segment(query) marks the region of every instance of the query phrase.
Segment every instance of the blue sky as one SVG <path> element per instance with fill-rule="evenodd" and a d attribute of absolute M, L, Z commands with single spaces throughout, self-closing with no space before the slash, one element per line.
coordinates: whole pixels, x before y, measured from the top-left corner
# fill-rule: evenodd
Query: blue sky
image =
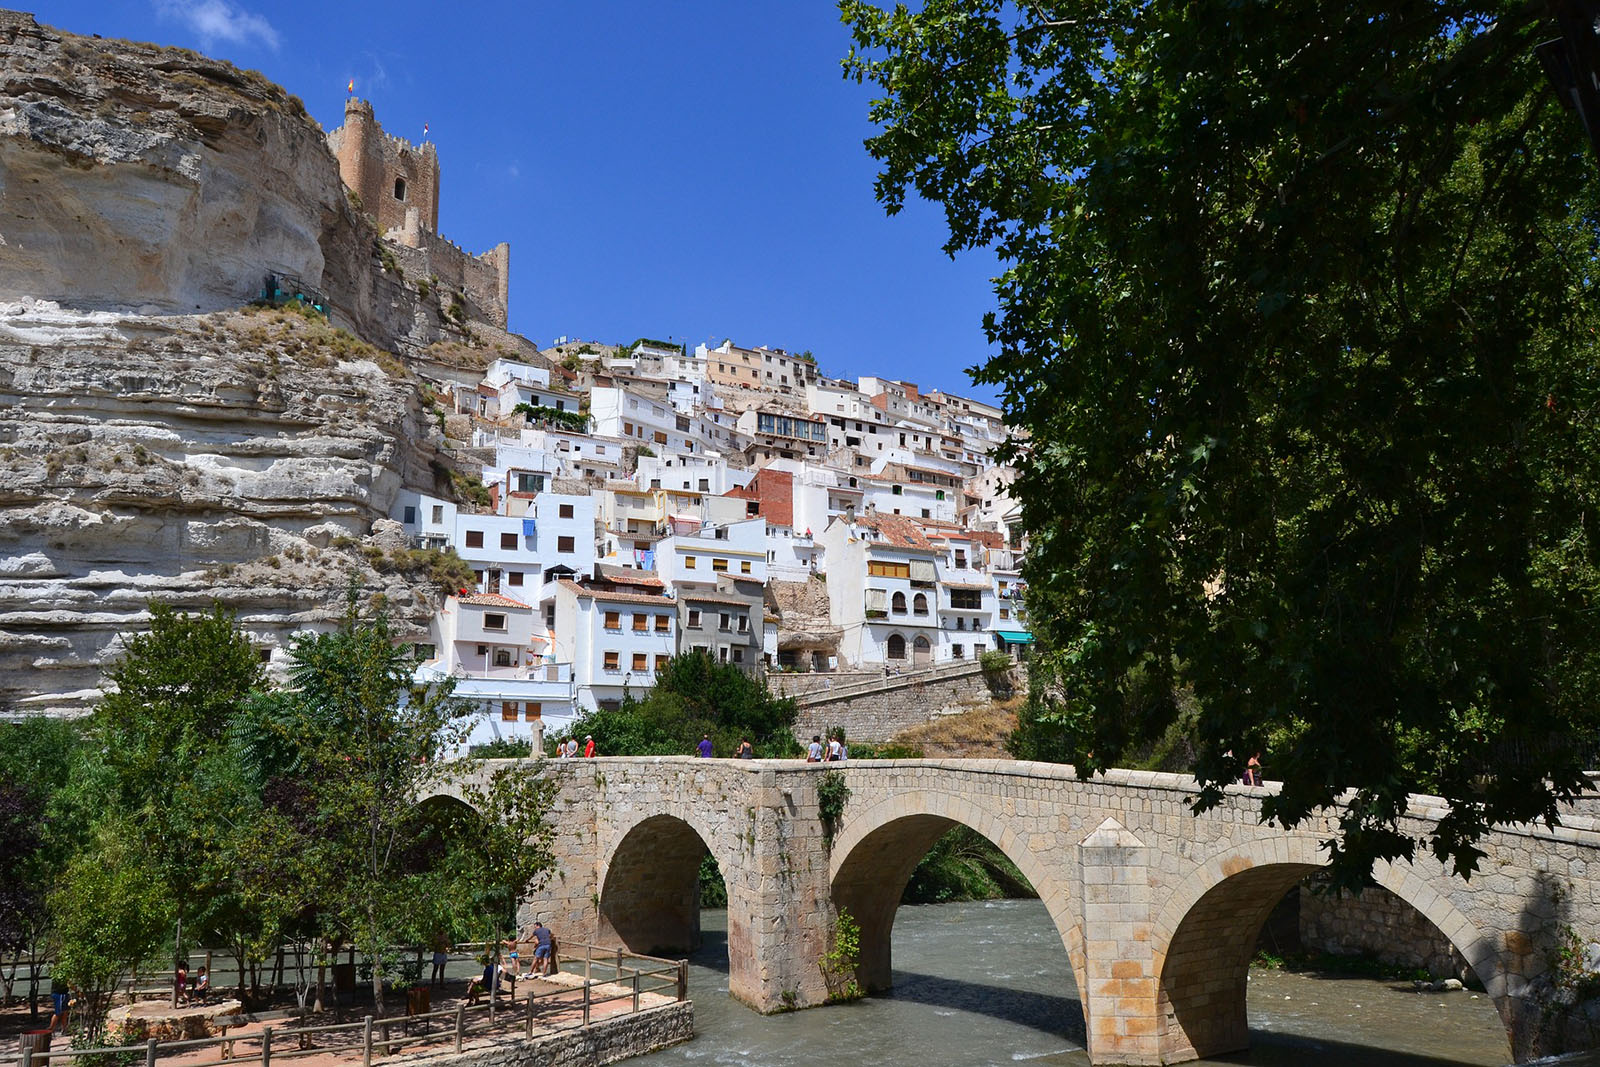
<path fill-rule="evenodd" d="M 993 304 L 994 259 L 985 253 L 946 258 L 942 214 L 921 202 L 888 219 L 871 194 L 875 168 L 862 147 L 870 89 L 843 81 L 838 63 L 849 45 L 830 0 L 611 0 L 511 3 L 262 4 L 243 0 L 35 0 L 39 21 L 68 30 L 188 46 L 264 72 L 300 97 L 325 128 L 339 124 L 349 78 L 389 132 L 419 141 L 426 121 L 443 166 L 439 230 L 471 252 L 507 239 L 512 245 L 511 325 L 543 345 L 560 335 L 622 343 L 642 335 L 813 350 L 828 375 L 883 374 L 992 399 L 993 391 L 972 386 L 965 372 L 988 352 L 980 321 Z"/>

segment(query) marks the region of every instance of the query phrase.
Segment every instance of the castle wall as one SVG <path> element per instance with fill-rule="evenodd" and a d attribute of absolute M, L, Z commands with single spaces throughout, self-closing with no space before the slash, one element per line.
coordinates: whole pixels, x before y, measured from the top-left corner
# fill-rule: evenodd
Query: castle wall
<path fill-rule="evenodd" d="M 507 307 L 509 264 L 509 245 L 503 242 L 481 255 L 470 254 L 452 242 L 429 231 L 409 226 L 388 235 L 385 245 L 404 273 L 408 285 L 414 286 L 425 281 L 429 283 L 428 303 L 436 303 L 442 317 L 447 317 L 456 295 L 464 297 L 466 315 L 469 320 L 489 323 L 503 329 L 507 327 Z"/>

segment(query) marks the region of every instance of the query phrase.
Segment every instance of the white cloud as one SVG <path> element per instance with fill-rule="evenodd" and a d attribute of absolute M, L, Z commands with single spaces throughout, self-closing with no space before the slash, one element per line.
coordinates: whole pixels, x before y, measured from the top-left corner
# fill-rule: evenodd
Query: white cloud
<path fill-rule="evenodd" d="M 161 17 L 176 19 L 186 24 L 200 39 L 203 47 L 208 49 L 218 42 L 237 44 L 257 42 L 275 50 L 280 46 L 279 34 L 264 17 L 243 10 L 228 0 L 155 0 L 155 6 Z"/>

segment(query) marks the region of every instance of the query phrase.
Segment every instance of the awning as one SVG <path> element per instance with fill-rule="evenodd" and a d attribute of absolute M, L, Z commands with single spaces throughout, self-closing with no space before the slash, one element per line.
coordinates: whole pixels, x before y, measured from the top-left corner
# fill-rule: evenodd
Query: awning
<path fill-rule="evenodd" d="M 923 581 L 932 582 L 936 580 L 935 568 L 932 561 L 913 559 L 910 563 L 910 579 L 914 581 Z"/>
<path fill-rule="evenodd" d="M 1033 640 L 1031 633 L 1022 631 L 1010 631 L 1000 630 L 995 632 L 1003 641 L 1009 644 L 1031 644 Z"/>

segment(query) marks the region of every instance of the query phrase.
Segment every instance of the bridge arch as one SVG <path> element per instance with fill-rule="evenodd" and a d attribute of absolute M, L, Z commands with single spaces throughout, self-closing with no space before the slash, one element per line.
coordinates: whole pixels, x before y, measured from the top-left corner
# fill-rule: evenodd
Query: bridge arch
<path fill-rule="evenodd" d="M 1153 913 L 1151 935 L 1162 1063 L 1238 1051 L 1249 1045 L 1246 1005 L 1248 972 L 1259 932 L 1271 910 L 1290 888 L 1328 864 L 1319 838 L 1304 834 L 1280 835 L 1225 846 L 1181 876 L 1170 896 Z M 1452 902 L 1408 865 L 1380 863 L 1373 868 L 1374 881 L 1417 910 L 1444 934 L 1478 974 L 1505 1020 L 1504 980 L 1494 948 Z"/>
<path fill-rule="evenodd" d="M 699 874 L 701 858 L 709 852 L 726 878 L 737 871 L 735 855 L 721 855 L 708 843 L 718 838 L 689 813 L 656 813 L 641 819 L 620 832 L 598 868 L 600 943 L 620 943 L 631 951 L 649 954 L 690 952 L 700 943 L 699 900 Z M 734 944 L 734 924 L 730 921 L 729 955 L 748 949 Z"/>
<path fill-rule="evenodd" d="M 829 886 L 835 909 L 847 909 L 861 926 L 858 980 L 868 992 L 881 992 L 891 986 L 891 931 L 902 894 L 917 864 L 943 835 L 959 823 L 988 839 L 1017 866 L 1039 895 L 1063 943 L 1080 990 L 1084 979 L 1081 929 L 1060 864 L 1049 864 L 1043 859 L 1058 842 L 1035 842 L 1015 830 L 1015 822 L 983 805 L 981 796 L 934 790 L 901 792 L 854 813 L 847 810 L 842 831 L 833 842 L 829 864 Z"/>

